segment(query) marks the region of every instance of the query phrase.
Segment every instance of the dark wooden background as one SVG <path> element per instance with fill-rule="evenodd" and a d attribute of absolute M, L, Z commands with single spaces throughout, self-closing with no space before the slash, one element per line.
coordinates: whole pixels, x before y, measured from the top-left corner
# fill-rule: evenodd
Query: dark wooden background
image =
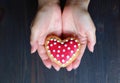
<path fill-rule="evenodd" d="M 96 26 L 97 31 L 96 33 L 97 39 L 97 43 L 95 47 L 95 50 L 93 54 L 91 53 L 86 49 L 81 64 L 78 69 L 68 72 L 64 69 L 62 69 L 58 72 L 53 69 L 50 70 L 45 67 L 41 61 L 37 53 L 31 55 L 30 52 L 29 35 L 30 37 L 30 24 L 37 10 L 37 1 L 35 0 L 0 0 L 0 83 L 120 83 L 120 0 L 91 0 L 90 6 L 89 7 L 89 11 L 91 15 Z"/>

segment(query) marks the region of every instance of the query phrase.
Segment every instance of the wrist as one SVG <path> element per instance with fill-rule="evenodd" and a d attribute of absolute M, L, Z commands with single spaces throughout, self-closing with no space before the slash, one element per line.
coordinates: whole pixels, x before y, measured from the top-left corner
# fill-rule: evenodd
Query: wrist
<path fill-rule="evenodd" d="M 40 8 L 46 6 L 58 5 L 59 4 L 59 0 L 38 0 L 38 7 Z"/>
<path fill-rule="evenodd" d="M 81 9 L 86 10 L 88 9 L 88 7 L 90 0 L 67 0 L 66 2 L 66 6 L 70 6 L 77 7 Z"/>

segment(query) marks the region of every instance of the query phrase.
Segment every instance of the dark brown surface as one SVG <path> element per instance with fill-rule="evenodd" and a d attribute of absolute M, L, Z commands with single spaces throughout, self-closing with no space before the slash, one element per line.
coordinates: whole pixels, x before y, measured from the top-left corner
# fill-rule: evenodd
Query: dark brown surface
<path fill-rule="evenodd" d="M 77 70 L 72 70 L 71 72 L 67 72 L 65 69 L 61 69 L 58 73 L 53 69 L 50 70 L 46 68 L 45 67 L 41 61 L 37 53 L 31 55 L 30 52 L 29 35 L 30 37 L 30 24 L 37 10 L 37 1 L 33 0 L 0 0 L 0 83 L 120 83 L 120 1 L 118 0 L 91 0 L 89 11 L 91 15 L 96 26 L 97 31 L 96 36 L 97 34 L 97 43 L 95 47 L 95 50 L 93 54 L 91 53 L 86 49 L 84 56 L 81 62 L 81 64 Z"/>

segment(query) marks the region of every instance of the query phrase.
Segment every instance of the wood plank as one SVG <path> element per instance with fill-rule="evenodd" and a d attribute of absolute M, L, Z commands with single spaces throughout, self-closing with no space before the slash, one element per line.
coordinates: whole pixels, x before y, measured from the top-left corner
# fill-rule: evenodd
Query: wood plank
<path fill-rule="evenodd" d="M 89 8 L 89 11 L 94 22 L 96 26 L 97 32 L 96 31 L 97 40 L 97 44 L 96 44 L 94 53 L 90 53 L 87 48 L 84 55 L 84 56 L 78 69 L 69 72 L 64 69 L 62 69 L 58 72 L 53 69 L 53 68 L 49 70 L 43 64 L 40 58 L 37 53 L 31 55 L 30 52 L 29 35 L 30 37 L 30 24 L 37 10 L 37 0 L 0 0 L 0 11 L 4 11 L 4 16 L 1 17 L 3 17 L 0 21 L 0 83 L 120 83 L 120 50 L 119 52 L 120 46 L 120 36 L 119 38 L 120 32 L 120 1 L 118 0 L 91 0 Z"/>

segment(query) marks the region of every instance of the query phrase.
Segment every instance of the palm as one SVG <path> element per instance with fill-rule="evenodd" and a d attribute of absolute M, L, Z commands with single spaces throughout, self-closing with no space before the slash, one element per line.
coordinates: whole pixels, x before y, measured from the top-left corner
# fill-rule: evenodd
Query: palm
<path fill-rule="evenodd" d="M 63 12 L 62 18 L 63 26 L 63 33 L 65 34 L 69 34 L 69 33 L 73 34 L 79 38 L 82 45 L 81 48 L 81 52 L 80 56 L 76 59 L 76 61 L 72 63 L 72 64 L 67 67 L 68 70 L 71 70 L 73 68 L 75 69 L 79 66 L 81 58 L 82 58 L 84 52 L 87 44 L 90 51 L 93 51 L 93 49 L 95 42 L 95 27 L 90 17 L 88 12 L 86 11 L 81 10 L 77 7 L 65 7 L 64 11 Z"/>
<path fill-rule="evenodd" d="M 33 23 L 31 31 L 31 40 L 32 52 L 35 52 L 37 50 L 42 60 L 46 67 L 51 68 L 51 64 L 52 65 L 56 68 L 56 66 L 58 70 L 58 66 L 57 66 L 49 60 L 48 56 L 47 55 L 44 47 L 45 39 L 47 35 L 53 33 L 59 36 L 60 35 L 61 35 L 62 28 L 61 27 L 61 11 L 58 5 L 56 5 L 49 7 L 45 7 L 39 10 L 36 16 L 34 21 L 33 22 Z"/>

